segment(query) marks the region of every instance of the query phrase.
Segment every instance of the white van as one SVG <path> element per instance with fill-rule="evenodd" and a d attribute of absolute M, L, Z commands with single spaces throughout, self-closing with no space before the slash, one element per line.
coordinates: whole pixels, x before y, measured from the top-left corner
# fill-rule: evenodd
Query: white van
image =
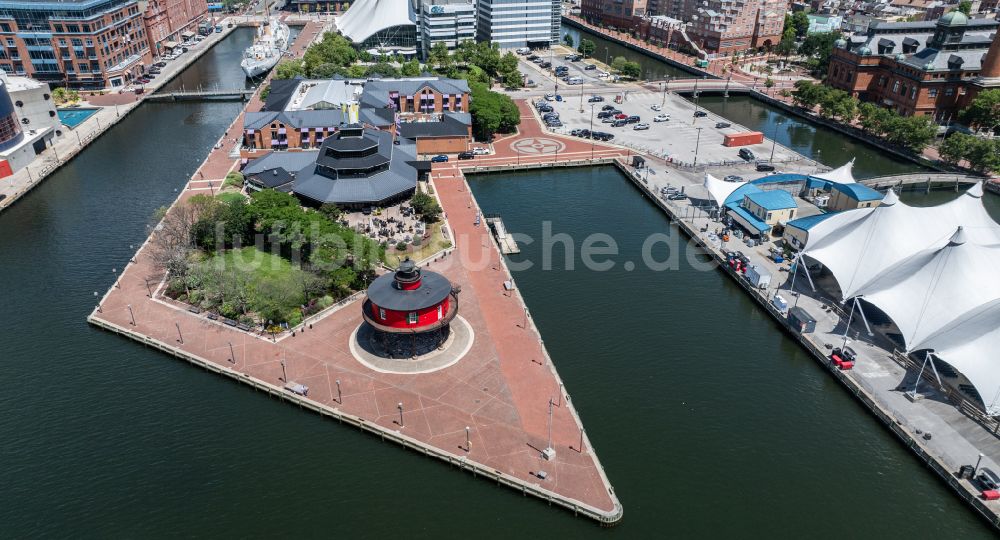
<path fill-rule="evenodd" d="M 566 82 L 571 85 L 576 85 L 583 84 L 583 80 L 582 78 L 578 76 L 573 76 L 575 77 L 570 77 Z"/>
<path fill-rule="evenodd" d="M 526 47 L 521 47 L 523 48 L 517 48 L 515 52 L 520 55 L 526 55 L 530 53 L 530 49 Z"/>

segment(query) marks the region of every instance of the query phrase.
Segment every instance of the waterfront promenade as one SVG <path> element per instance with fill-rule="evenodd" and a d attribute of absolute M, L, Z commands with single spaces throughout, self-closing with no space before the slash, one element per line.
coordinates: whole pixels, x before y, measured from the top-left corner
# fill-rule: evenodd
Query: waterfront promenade
<path fill-rule="evenodd" d="M 455 247 L 427 262 L 428 268 L 442 273 L 461 288 L 459 315 L 470 324 L 475 336 L 470 350 L 457 364 L 429 373 L 403 375 L 377 371 L 361 363 L 351 351 L 352 334 L 362 322 L 358 298 L 334 307 L 309 320 L 307 328 L 269 340 L 267 335 L 242 331 L 195 314 L 158 295 L 164 276 L 151 265 L 148 243 L 144 244 L 89 318 L 93 324 L 144 342 L 181 358 L 397 442 L 609 525 L 621 519 L 622 508 L 585 434 L 581 422 L 517 290 L 505 291 L 504 282 L 514 282 L 485 225 L 477 222 L 478 208 L 462 175 L 442 174 L 436 169 L 431 181 L 447 217 L 446 229 Z M 239 161 L 232 157 L 239 140 L 242 112 L 193 176 L 177 200 L 212 191 Z M 519 135 L 498 142 L 499 154 L 489 158 L 509 164 L 516 141 L 543 133 L 533 120 Z M 567 149 L 562 159 L 568 161 L 590 154 L 590 144 L 556 136 Z M 281 389 L 288 380 L 309 386 L 308 397 L 294 395 Z M 540 452 L 549 445 L 549 404 L 551 400 L 551 444 L 557 454 L 546 461 Z M 629 152 L 617 148 L 601 147 L 599 157 L 620 156 Z M 543 154 L 525 156 L 524 163 L 542 163 L 553 158 Z M 255 94 L 245 110 L 260 108 L 260 99 Z M 521 113 L 531 115 L 531 108 L 522 102 Z M 309 39 L 297 41 L 296 55 Z M 319 33 L 307 26 L 301 36 Z M 396 405 L 403 404 L 402 420 Z M 466 425 L 471 437 L 466 445 Z"/>

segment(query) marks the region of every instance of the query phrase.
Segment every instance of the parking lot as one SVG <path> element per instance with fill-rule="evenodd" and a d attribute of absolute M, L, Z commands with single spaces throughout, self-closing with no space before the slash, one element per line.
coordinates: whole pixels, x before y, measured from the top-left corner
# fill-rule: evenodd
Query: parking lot
<path fill-rule="evenodd" d="M 537 88 L 553 91 L 561 90 L 567 88 L 579 88 L 580 85 L 569 85 L 561 79 L 562 75 L 556 76 L 555 69 L 564 66 L 567 70 L 566 75 L 581 78 L 582 85 L 590 87 L 611 88 L 609 76 L 603 78 L 598 75 L 607 74 L 591 59 L 580 59 L 576 61 L 565 60 L 565 56 L 571 53 L 563 48 L 535 51 L 528 55 L 519 55 L 519 68 L 526 79 L 534 82 Z M 543 69 L 544 62 L 550 62 L 549 67 Z M 528 60 L 534 56 L 538 56 L 538 61 Z M 593 65 L 592 69 L 586 68 Z"/>
<path fill-rule="evenodd" d="M 726 127 L 717 127 L 729 121 L 699 107 L 700 118 L 695 116 L 695 104 L 675 94 L 632 90 L 617 92 L 613 89 L 601 90 L 571 86 L 564 89 L 560 86 L 562 101 L 548 101 L 558 115 L 563 126 L 552 129 L 558 133 L 571 134 L 573 130 L 587 129 L 614 134 L 612 142 L 682 163 L 715 164 L 730 163 L 734 165 L 751 164 L 737 155 L 741 147 L 751 150 L 757 160 L 770 161 L 773 147 L 773 159 L 776 164 L 798 159 L 797 154 L 766 139 L 762 143 L 739 147 L 723 147 L 724 135 L 751 130 L 737 124 Z M 603 106 L 612 105 L 626 115 L 639 117 L 639 121 L 616 127 L 598 118 Z M 604 102 L 589 102 L 594 95 L 604 98 Z M 653 121 L 658 114 L 670 118 L 664 121 Z M 648 125 L 648 129 L 634 129 L 640 124 Z M 622 103 L 614 102 L 619 95 Z"/>

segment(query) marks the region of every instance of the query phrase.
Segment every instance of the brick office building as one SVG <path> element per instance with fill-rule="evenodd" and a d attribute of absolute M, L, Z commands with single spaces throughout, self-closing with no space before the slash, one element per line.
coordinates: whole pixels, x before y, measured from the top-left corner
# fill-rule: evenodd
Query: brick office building
<path fill-rule="evenodd" d="M 298 151 L 316 148 L 345 125 L 359 124 L 380 129 L 413 141 L 418 154 L 456 153 L 467 150 L 472 137 L 469 109 L 469 89 L 466 81 L 433 77 L 405 79 L 379 79 L 368 81 L 352 81 L 343 79 L 274 81 L 264 112 L 247 112 L 244 118 L 244 138 L 241 157 L 248 162 L 274 151 Z"/>
<path fill-rule="evenodd" d="M 169 47 L 195 35 L 199 21 L 206 17 L 208 12 L 207 0 L 145 0 L 144 20 L 149 48 L 155 56 L 165 54 Z"/>
<path fill-rule="evenodd" d="M 950 123 L 979 90 L 1000 86 L 1000 42 L 997 38 L 998 22 L 992 19 L 968 19 L 962 12 L 952 11 L 937 21 L 898 23 L 872 23 L 867 34 L 837 42 L 831 58 L 827 81 L 830 86 L 844 90 L 864 101 L 876 103 L 904 115 L 931 115 L 939 123 Z"/>
<path fill-rule="evenodd" d="M 144 72 L 144 64 L 150 63 L 152 59 L 144 25 L 141 6 L 134 0 L 69 0 L 58 2 L 35 0 L 0 0 L 0 68 L 9 73 L 24 76 L 55 85 L 84 89 L 99 89 L 126 85 Z"/>

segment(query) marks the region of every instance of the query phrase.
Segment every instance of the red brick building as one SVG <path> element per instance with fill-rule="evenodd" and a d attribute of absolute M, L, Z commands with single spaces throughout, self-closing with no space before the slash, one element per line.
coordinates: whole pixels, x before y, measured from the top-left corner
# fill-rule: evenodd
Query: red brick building
<path fill-rule="evenodd" d="M 17 0 L 2 0 L 0 4 L 0 68 L 12 74 L 30 77 L 53 85 L 84 89 L 100 89 L 125 85 L 144 72 L 144 64 L 149 64 L 152 59 L 144 26 L 141 6 L 134 0 L 70 0 L 58 3 Z"/>
<path fill-rule="evenodd" d="M 959 11 L 952 11 L 937 21 L 901 23 L 873 23 L 866 35 L 838 41 L 831 58 L 827 81 L 830 86 L 844 90 L 864 101 L 876 103 L 904 115 L 929 115 L 941 124 L 951 122 L 979 90 L 998 86 L 1000 75 L 1000 41 L 995 38 L 1000 23 L 992 19 L 969 19 Z"/>
<path fill-rule="evenodd" d="M 164 54 L 170 44 L 182 42 L 185 37 L 193 37 L 197 28 L 198 22 L 207 16 L 208 8 L 206 0 L 146 0 L 146 8 L 144 14 L 144 23 L 150 50 L 155 55 Z"/>
<path fill-rule="evenodd" d="M 647 10 L 647 0 L 581 0 L 580 11 L 582 17 L 593 23 L 599 23 L 622 30 L 636 30 Z"/>

